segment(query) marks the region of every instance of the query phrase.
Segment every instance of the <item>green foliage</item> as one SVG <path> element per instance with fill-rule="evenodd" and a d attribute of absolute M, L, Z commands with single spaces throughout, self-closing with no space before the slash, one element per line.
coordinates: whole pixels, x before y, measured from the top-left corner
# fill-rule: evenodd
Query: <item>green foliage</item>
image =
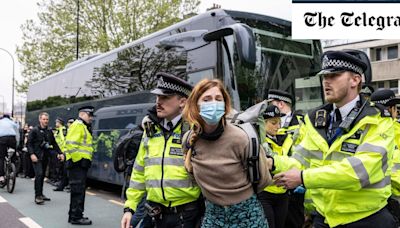
<path fill-rule="evenodd" d="M 102 132 L 96 139 L 95 138 L 93 143 L 95 152 L 99 152 L 106 155 L 107 157 L 112 158 L 113 146 L 114 145 L 116 144 L 120 136 L 120 132 L 117 130 L 113 130 L 110 132 Z"/>
<path fill-rule="evenodd" d="M 79 0 L 79 57 L 95 53 L 105 52 L 128 43 L 180 21 L 187 15 L 197 12 L 200 0 Z M 30 84 L 61 70 L 69 63 L 75 59 L 76 52 L 77 14 L 77 0 L 43 0 L 37 5 L 40 9 L 38 16 L 38 21 L 28 20 L 21 26 L 23 43 L 17 47 L 18 59 L 24 67 L 22 71 L 23 81 L 17 83 L 17 89 L 21 92 L 26 92 Z"/>

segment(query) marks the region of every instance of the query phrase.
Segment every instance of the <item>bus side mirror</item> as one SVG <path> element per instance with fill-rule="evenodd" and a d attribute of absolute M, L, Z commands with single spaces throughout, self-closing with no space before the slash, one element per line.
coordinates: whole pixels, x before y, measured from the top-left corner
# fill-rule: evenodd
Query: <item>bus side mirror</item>
<path fill-rule="evenodd" d="M 252 69 L 255 67 L 256 59 L 256 53 L 255 38 L 254 34 L 252 30 L 249 26 L 244 24 L 238 23 L 219 29 L 209 32 L 204 35 L 204 40 L 208 42 L 215 41 L 220 41 L 222 37 L 228 36 L 233 34 L 234 35 L 237 48 L 237 51 L 240 63 L 246 67 Z"/>
<path fill-rule="evenodd" d="M 190 31 L 176 34 L 160 39 L 158 46 L 159 47 L 167 50 L 173 48 L 182 48 L 186 50 L 187 51 L 193 50 L 204 46 L 210 43 L 208 42 L 203 39 L 203 35 L 207 33 L 207 30 L 192 30 L 194 31 Z"/>

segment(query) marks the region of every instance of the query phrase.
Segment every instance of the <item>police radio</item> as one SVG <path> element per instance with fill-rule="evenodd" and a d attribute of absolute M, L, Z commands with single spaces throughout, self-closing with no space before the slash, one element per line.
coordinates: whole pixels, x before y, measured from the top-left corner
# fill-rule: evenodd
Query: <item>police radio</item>
<path fill-rule="evenodd" d="M 363 104 L 360 108 L 356 107 L 351 110 L 349 114 L 345 117 L 343 121 L 340 123 L 339 128 L 343 129 L 345 132 L 349 132 L 351 130 L 352 126 L 355 121 L 355 120 L 359 115 L 367 103 L 369 101 L 365 100 Z"/>

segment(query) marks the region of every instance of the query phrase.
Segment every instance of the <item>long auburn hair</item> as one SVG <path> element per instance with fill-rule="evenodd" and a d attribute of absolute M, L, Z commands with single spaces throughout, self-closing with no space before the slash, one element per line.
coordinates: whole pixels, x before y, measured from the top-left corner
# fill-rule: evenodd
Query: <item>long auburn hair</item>
<path fill-rule="evenodd" d="M 191 132 L 188 137 L 187 141 L 190 146 L 185 158 L 185 166 L 188 172 L 192 172 L 191 158 L 192 152 L 192 147 L 197 140 L 200 134 L 204 128 L 205 122 L 200 115 L 200 109 L 198 103 L 201 96 L 208 90 L 216 86 L 221 92 L 224 99 L 225 107 L 225 113 L 222 118 L 224 124 L 226 115 L 231 112 L 231 99 L 228 93 L 223 84 L 220 80 L 216 79 L 202 79 L 193 89 L 190 95 L 187 100 L 182 114 L 184 119 L 189 122 L 192 126 Z"/>

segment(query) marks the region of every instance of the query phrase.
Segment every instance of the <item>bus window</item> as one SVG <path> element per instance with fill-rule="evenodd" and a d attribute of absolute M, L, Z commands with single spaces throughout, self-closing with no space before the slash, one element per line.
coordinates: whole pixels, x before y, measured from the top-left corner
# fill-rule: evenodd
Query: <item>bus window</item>
<path fill-rule="evenodd" d="M 188 82 L 192 85 L 194 86 L 195 85 L 200 81 L 205 78 L 212 79 L 214 74 L 214 70 L 212 69 L 205 69 L 207 70 L 203 70 L 195 72 L 188 73 Z"/>
<path fill-rule="evenodd" d="M 121 129 L 131 129 L 128 127 L 136 126 L 136 116 L 126 116 L 124 117 L 118 117 L 114 118 L 100 119 L 99 122 L 99 130 Z"/>

